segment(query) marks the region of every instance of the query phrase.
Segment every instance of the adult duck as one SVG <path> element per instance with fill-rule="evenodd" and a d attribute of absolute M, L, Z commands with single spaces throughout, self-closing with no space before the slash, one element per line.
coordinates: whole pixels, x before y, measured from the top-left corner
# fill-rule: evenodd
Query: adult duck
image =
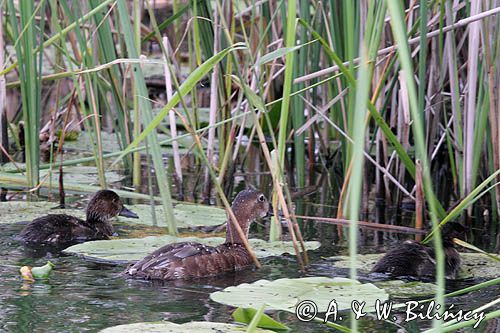
<path fill-rule="evenodd" d="M 436 269 L 435 250 L 431 247 L 415 241 L 406 241 L 392 249 L 379 260 L 373 268 L 371 272 L 376 273 L 385 273 L 394 276 L 410 276 L 418 278 L 431 278 L 435 277 Z M 465 236 L 465 229 L 460 223 L 449 223 L 442 227 L 441 232 L 445 257 L 445 273 L 447 278 L 452 279 L 456 278 L 460 268 L 461 259 L 452 239 Z"/>
<path fill-rule="evenodd" d="M 120 198 L 116 193 L 110 190 L 99 190 L 91 199 L 88 204 L 86 211 L 86 221 L 76 217 L 64 214 L 51 214 L 37 218 L 28 224 L 20 233 L 16 238 L 32 245 L 48 245 L 56 247 L 69 245 L 93 240 L 101 240 L 108 239 L 113 233 L 113 227 L 109 220 L 117 215 L 134 218 L 139 218 L 136 214 L 125 207 Z"/>
<path fill-rule="evenodd" d="M 252 258 L 244 246 L 241 238 L 232 222 L 228 220 L 226 239 L 224 243 L 215 247 L 209 246 L 194 242 L 183 242 L 167 245 L 157 250 L 126 269 L 123 275 L 127 277 L 139 278 L 151 280 L 168 280 L 198 278 L 214 276 L 224 273 L 237 271 L 252 265 Z M 250 225 L 256 219 L 266 216 L 269 209 L 269 202 L 262 193 L 254 189 L 250 188 L 240 192 L 234 200 L 231 207 L 242 230 L 247 239 Z"/>

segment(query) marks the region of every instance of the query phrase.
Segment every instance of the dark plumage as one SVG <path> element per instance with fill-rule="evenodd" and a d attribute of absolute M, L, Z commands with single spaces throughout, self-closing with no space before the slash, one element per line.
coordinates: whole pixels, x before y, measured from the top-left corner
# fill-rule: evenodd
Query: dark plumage
<path fill-rule="evenodd" d="M 225 243 L 215 247 L 208 246 L 193 242 L 184 242 L 167 245 L 155 251 L 135 264 L 127 268 L 123 275 L 128 277 L 157 280 L 165 280 L 198 278 L 218 275 L 223 273 L 237 271 L 252 265 L 252 259 L 242 243 L 241 239 L 231 221 L 228 221 L 226 239 Z M 257 218 L 264 217 L 269 209 L 269 203 L 263 194 L 253 188 L 239 192 L 232 205 L 232 209 L 245 236 L 248 237 L 249 225 Z"/>
<path fill-rule="evenodd" d="M 431 278 L 435 276 L 436 263 L 434 249 L 428 246 L 415 241 L 406 241 L 391 250 L 379 260 L 373 268 L 372 272 L 388 274 L 392 276 L 411 276 L 419 278 Z M 443 246 L 445 255 L 445 270 L 446 278 L 455 279 L 460 267 L 460 256 L 453 243 L 453 238 L 463 237 L 466 229 L 458 223 L 448 223 L 442 229 Z"/>
<path fill-rule="evenodd" d="M 51 214 L 41 217 L 35 219 L 26 226 L 16 238 L 30 244 L 35 244 L 55 246 L 66 246 L 87 241 L 107 239 L 113 234 L 113 228 L 108 219 L 118 215 L 129 217 L 137 218 L 137 215 L 124 207 L 120 197 L 114 192 L 110 190 L 100 190 L 92 198 L 89 203 L 86 210 L 86 221 L 82 220 L 76 217 L 64 214 Z"/>

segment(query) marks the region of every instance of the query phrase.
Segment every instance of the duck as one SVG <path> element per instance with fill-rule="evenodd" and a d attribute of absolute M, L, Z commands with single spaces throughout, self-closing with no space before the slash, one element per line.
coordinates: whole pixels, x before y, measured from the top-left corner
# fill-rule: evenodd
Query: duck
<path fill-rule="evenodd" d="M 398 245 L 385 254 L 375 265 L 372 269 L 370 273 L 384 273 L 394 277 L 403 276 L 413 277 L 419 279 L 427 279 L 434 278 L 436 273 L 436 267 L 435 252 L 433 248 L 416 241 L 410 240 Z M 465 227 L 458 223 L 448 223 L 443 226 L 441 231 L 445 258 L 445 274 L 447 279 L 456 279 L 459 272 L 461 261 L 460 255 L 455 246 L 453 239 L 465 236 Z"/>
<path fill-rule="evenodd" d="M 93 240 L 107 240 L 113 233 L 113 227 L 109 220 L 118 215 L 133 218 L 138 218 L 137 214 L 126 208 L 118 194 L 111 190 L 100 190 L 93 195 L 86 208 L 86 221 L 70 215 L 62 214 L 51 214 L 37 218 L 30 222 L 20 233 L 16 238 L 17 239 L 31 245 L 46 245 L 55 247 L 66 246 Z"/>
<path fill-rule="evenodd" d="M 166 245 L 155 251 L 136 263 L 128 267 L 121 275 L 127 278 L 135 278 L 149 280 L 164 280 L 192 279 L 210 277 L 226 273 L 239 271 L 253 265 L 253 260 L 243 244 L 243 241 L 232 222 L 228 220 L 227 225 L 226 238 L 223 244 L 213 247 L 194 242 L 183 242 Z M 249 228 L 252 222 L 267 215 L 269 210 L 269 203 L 266 197 L 259 191 L 253 188 L 247 188 L 237 194 L 232 204 L 231 208 L 246 239 L 248 239 Z"/>

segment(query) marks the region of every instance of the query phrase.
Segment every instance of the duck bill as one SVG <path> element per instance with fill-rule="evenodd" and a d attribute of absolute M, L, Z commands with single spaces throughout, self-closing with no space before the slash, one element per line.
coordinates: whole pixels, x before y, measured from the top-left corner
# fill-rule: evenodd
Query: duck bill
<path fill-rule="evenodd" d="M 118 215 L 120 216 L 132 218 L 138 218 L 138 216 L 137 214 L 130 210 L 125 207 L 124 206 Z"/>

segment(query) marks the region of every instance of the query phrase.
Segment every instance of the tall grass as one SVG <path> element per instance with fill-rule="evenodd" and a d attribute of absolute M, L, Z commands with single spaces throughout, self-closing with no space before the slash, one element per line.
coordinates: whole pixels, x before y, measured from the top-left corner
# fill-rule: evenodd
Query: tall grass
<path fill-rule="evenodd" d="M 162 20 L 159 12 L 136 1 L 59 2 L 51 0 L 33 3 L 7 0 L 8 21 L 4 23 L 3 38 L 10 47 L 0 75 L 7 78 L 6 88 L 21 93 L 21 115 L 9 117 L 12 129 L 23 119 L 26 163 L 15 170 L 0 169 L 0 186 L 33 189 L 40 187 L 39 169 L 91 162 L 99 171 L 99 187 L 107 187 L 106 170 L 119 164 L 133 176 L 133 187 L 140 189 L 142 167 L 141 161 L 147 145 L 154 172 L 170 233 L 177 233 L 171 203 L 171 176 L 166 170 L 162 145 L 176 143 L 194 153 L 196 163 L 205 168 L 205 181 L 194 181 L 177 173 L 181 191 L 194 183 L 193 192 L 202 191 L 208 195 L 213 187 L 226 207 L 237 169 L 257 165 L 256 172 L 271 172 L 275 211 L 283 211 L 293 238 L 301 241 L 301 233 L 291 205 L 294 192 L 320 185 L 327 204 L 335 206 L 338 219 L 346 216 L 352 221 L 347 236 L 338 230 L 341 240 L 348 240 L 352 263 L 350 276 L 356 279 L 357 221 L 362 219 L 361 206 L 369 212 L 368 193 L 375 184 L 377 201 L 400 209 L 403 201 L 416 201 L 417 160 L 421 162 L 424 204 L 423 227 L 433 226 L 438 268 L 438 302 L 444 302 L 444 269 L 438 225 L 461 219 L 477 228 L 487 228 L 482 218 L 488 212 L 490 233 L 497 233 L 500 210 L 500 168 L 499 39 L 499 3 L 495 0 L 466 2 L 428 1 L 207 1 L 192 0 L 176 7 Z M 39 137 L 41 122 L 47 119 L 44 90 L 67 81 L 71 92 L 58 96 L 56 103 L 66 116 L 75 109 L 85 130 L 91 133 L 93 151 L 91 157 L 52 158 L 50 164 L 40 162 Z M 160 49 L 167 69 L 172 89 L 166 102 L 152 95 L 143 67 L 158 55 Z M 106 153 L 101 138 L 104 129 L 116 133 L 121 151 Z M 279 220 L 271 225 L 271 239 L 282 238 Z M 160 141 L 158 134 L 170 134 L 169 124 L 180 133 L 174 138 Z M 44 52 L 48 50 L 65 61 L 52 62 Z M 173 47 L 163 47 L 162 40 L 166 33 Z M 152 113 L 152 99 L 161 106 L 159 113 Z M 176 152 L 175 164 L 178 171 L 183 156 Z M 298 262 L 306 263 L 296 244 Z M 377 181 L 365 176 L 375 170 Z M 147 12 L 149 23 L 138 21 Z M 194 139 L 189 145 L 181 141 L 187 137 Z M 51 25 L 44 24 L 49 14 Z M 173 35 L 167 31 L 174 25 Z"/>
<path fill-rule="evenodd" d="M 37 187 L 39 180 L 39 162 L 40 160 L 39 137 L 41 110 L 41 71 L 43 46 L 35 54 L 31 54 L 36 44 L 36 39 L 40 37 L 35 28 L 36 24 L 34 17 L 36 13 L 43 13 L 46 2 L 41 0 L 35 11 L 34 2 L 21 2 L 19 9 L 20 19 L 18 23 L 14 2 L 11 0 L 7 2 L 11 27 L 11 31 L 18 61 L 18 71 L 21 84 L 22 110 L 24 125 L 25 159 L 27 166 L 26 175 L 29 186 L 33 188 Z M 38 29 L 43 31 L 45 23 L 43 14 Z"/>

